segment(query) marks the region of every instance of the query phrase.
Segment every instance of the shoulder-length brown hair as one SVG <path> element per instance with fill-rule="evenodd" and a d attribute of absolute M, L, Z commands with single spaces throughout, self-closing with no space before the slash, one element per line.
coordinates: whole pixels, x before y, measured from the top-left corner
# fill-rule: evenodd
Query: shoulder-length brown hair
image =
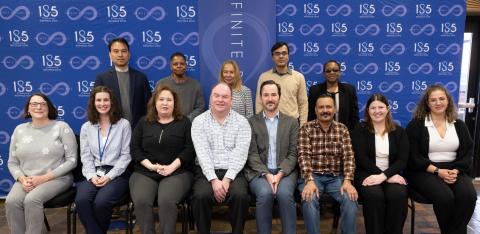
<path fill-rule="evenodd" d="M 109 113 L 108 113 L 111 124 L 114 124 L 118 122 L 121 118 L 121 109 L 117 100 L 111 89 L 105 86 L 97 86 L 91 91 L 90 96 L 88 102 L 87 111 L 87 115 L 88 121 L 92 123 L 93 124 L 95 124 L 99 122 L 99 113 L 96 108 L 95 105 L 95 97 L 97 93 L 104 92 L 109 94 L 110 100 L 110 108 Z"/>
<path fill-rule="evenodd" d="M 173 118 L 176 120 L 183 118 L 181 111 L 180 105 L 180 101 L 177 93 L 167 86 L 160 85 L 155 88 L 154 92 L 147 105 L 147 109 L 146 120 L 149 123 L 153 123 L 157 121 L 158 119 L 158 112 L 156 108 L 156 102 L 158 98 L 158 97 L 162 91 L 167 91 L 171 93 L 173 97 L 174 101 L 173 113 L 172 114 Z"/>
<path fill-rule="evenodd" d="M 385 120 L 385 129 L 382 135 L 386 133 L 389 133 L 395 130 L 397 126 L 393 120 L 393 118 L 389 109 L 390 107 L 387 99 L 384 95 L 380 94 L 375 94 L 371 95 L 367 102 L 367 103 L 364 114 L 364 120 L 367 128 L 369 132 L 374 134 L 375 130 L 373 126 L 372 120 L 368 112 L 369 108 L 372 103 L 372 102 L 377 101 L 381 102 L 385 104 L 388 110 Z"/>
<path fill-rule="evenodd" d="M 233 90 L 237 91 L 241 89 L 242 84 L 242 80 L 241 78 L 239 65 L 233 60 L 226 60 L 222 65 L 219 73 L 218 80 L 220 82 L 225 82 L 223 78 L 223 73 L 225 65 L 230 64 L 233 66 L 234 70 L 234 81 L 231 87 Z"/>
<path fill-rule="evenodd" d="M 449 123 L 451 123 L 457 119 L 457 114 L 453 99 L 449 92 L 441 85 L 440 85 L 435 84 L 428 87 L 418 103 L 415 109 L 413 116 L 413 118 L 419 120 L 423 120 L 428 119 L 431 112 L 430 108 L 428 106 L 428 100 L 432 92 L 439 90 L 444 92 L 447 98 L 448 102 L 448 103 L 445 115 L 446 119 Z"/>
<path fill-rule="evenodd" d="M 24 111 L 23 117 L 26 119 L 32 118 L 28 110 L 32 96 L 38 96 L 44 99 L 47 105 L 48 109 L 48 119 L 53 120 L 57 119 L 58 115 L 58 111 L 57 110 L 51 101 L 45 94 L 41 93 L 35 93 L 28 97 L 26 104 L 25 102 Z"/>

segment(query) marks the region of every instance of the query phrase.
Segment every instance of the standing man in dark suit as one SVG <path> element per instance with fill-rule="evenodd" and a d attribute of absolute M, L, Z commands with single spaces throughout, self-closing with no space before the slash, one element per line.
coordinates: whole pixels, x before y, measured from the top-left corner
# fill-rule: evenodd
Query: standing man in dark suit
<path fill-rule="evenodd" d="M 129 66 L 130 53 L 128 42 L 123 38 L 114 38 L 108 45 L 110 58 L 113 64 L 112 69 L 100 74 L 96 76 L 95 86 L 106 86 L 113 90 L 114 94 L 121 104 L 123 117 L 131 123 L 132 128 L 134 128 L 139 119 L 146 114 L 146 105 L 151 96 L 151 92 L 148 80 L 145 74 L 130 67 Z"/>
<path fill-rule="evenodd" d="M 284 114 L 279 111 L 279 105 L 281 93 L 281 86 L 272 80 L 267 80 L 262 83 L 260 87 L 260 95 L 263 111 L 251 117 L 249 121 L 252 131 L 252 135 L 247 164 L 244 169 L 245 176 L 249 182 L 250 190 L 256 195 L 256 221 L 258 234 L 270 234 L 272 231 L 272 211 L 274 198 L 278 199 L 278 203 L 280 210 L 280 215 L 282 226 L 282 233 L 288 234 L 292 234 L 296 233 L 296 207 L 294 197 L 294 193 L 296 186 L 297 176 L 297 172 L 295 168 L 297 161 L 297 150 L 296 148 L 299 125 L 298 120 Z"/>
<path fill-rule="evenodd" d="M 308 121 L 316 119 L 315 107 L 317 98 L 323 94 L 329 94 L 334 98 L 336 105 L 336 113 L 335 120 L 346 125 L 351 132 L 359 121 L 359 112 L 357 96 L 355 88 L 352 85 L 344 83 L 340 83 L 339 80 L 341 74 L 340 65 L 336 60 L 328 60 L 323 67 L 323 73 L 325 80 L 325 82 L 311 86 L 309 90 L 308 105 Z"/>

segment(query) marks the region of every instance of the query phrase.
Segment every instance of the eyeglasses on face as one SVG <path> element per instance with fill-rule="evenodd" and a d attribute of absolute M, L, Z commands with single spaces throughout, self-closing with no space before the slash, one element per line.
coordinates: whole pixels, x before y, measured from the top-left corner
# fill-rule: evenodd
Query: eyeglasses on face
<path fill-rule="evenodd" d="M 325 73 L 337 73 L 341 70 L 337 69 L 328 69 L 323 72 Z"/>
<path fill-rule="evenodd" d="M 42 108 L 47 106 L 47 103 L 45 102 L 31 102 L 28 104 L 32 107 L 42 107 Z"/>

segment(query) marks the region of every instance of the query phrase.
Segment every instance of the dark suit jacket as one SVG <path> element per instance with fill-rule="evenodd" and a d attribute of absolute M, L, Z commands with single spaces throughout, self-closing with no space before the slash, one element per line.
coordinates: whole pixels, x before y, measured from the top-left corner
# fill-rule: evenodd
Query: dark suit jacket
<path fill-rule="evenodd" d="M 359 111 L 357 97 L 355 89 L 352 85 L 344 83 L 338 83 L 339 99 L 339 110 L 337 114 L 339 122 L 343 123 L 348 127 L 349 131 L 352 131 L 358 123 L 359 119 Z M 321 95 L 327 93 L 327 87 L 326 82 L 322 82 L 324 83 L 314 85 L 310 87 L 309 91 L 308 102 L 308 121 L 316 119 L 315 107 L 317 98 Z"/>
<path fill-rule="evenodd" d="M 410 156 L 407 169 L 413 171 L 425 171 L 430 164 L 436 165 L 436 163 L 431 162 L 428 156 L 429 148 L 429 133 L 427 128 L 424 124 L 424 120 L 419 120 L 415 119 L 410 121 L 406 129 L 410 140 Z M 473 151 L 473 141 L 468 131 L 466 124 L 462 120 L 457 119 L 454 124 L 460 143 L 457 153 L 456 159 L 452 162 L 448 163 L 442 163 L 443 165 L 448 164 L 450 167 L 445 169 L 457 169 L 462 173 L 469 173 L 472 165 Z M 439 168 L 445 168 L 444 166 Z"/>
<path fill-rule="evenodd" d="M 263 116 L 263 112 L 260 112 L 249 119 L 252 131 L 252 135 L 247 162 L 244 169 L 244 173 L 247 180 L 250 181 L 254 178 L 260 176 L 264 173 L 270 173 L 267 166 L 268 161 L 269 139 L 267 127 Z M 283 171 L 287 175 L 293 173 L 297 173 L 295 169 L 297 161 L 297 147 L 296 149 L 299 126 L 298 120 L 294 118 L 281 113 L 280 112 L 277 130 L 277 154 L 276 161 L 279 169 Z"/>
<path fill-rule="evenodd" d="M 130 102 L 132 115 L 132 119 L 131 124 L 133 129 L 135 127 L 140 118 L 146 114 L 146 106 L 151 96 L 151 91 L 148 80 L 145 74 L 130 67 L 129 66 L 130 86 Z M 95 85 L 96 87 L 101 85 L 109 87 L 113 92 L 117 99 L 119 103 L 121 102 L 119 85 L 118 84 L 118 79 L 116 71 L 114 67 L 111 69 L 96 76 Z"/>
<path fill-rule="evenodd" d="M 363 122 L 356 127 L 352 133 L 352 144 L 355 156 L 356 167 L 355 180 L 356 184 L 361 184 L 365 178 L 371 175 L 376 174 L 384 173 L 388 178 L 396 174 L 400 174 L 406 167 L 409 154 L 409 142 L 406 131 L 398 125 L 396 129 L 388 134 L 389 146 L 389 166 L 384 172 L 376 166 L 376 158 L 375 135 L 369 131 Z"/>

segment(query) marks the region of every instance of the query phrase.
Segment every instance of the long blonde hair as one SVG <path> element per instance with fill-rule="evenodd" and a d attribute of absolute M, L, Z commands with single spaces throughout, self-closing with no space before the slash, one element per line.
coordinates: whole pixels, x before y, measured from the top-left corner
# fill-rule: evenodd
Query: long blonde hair
<path fill-rule="evenodd" d="M 226 60 L 222 65 L 219 73 L 218 80 L 220 82 L 226 83 L 225 82 L 223 78 L 223 73 L 225 65 L 230 64 L 233 66 L 234 70 L 234 81 L 232 85 L 231 86 L 232 89 L 236 91 L 240 90 L 242 85 L 242 80 L 240 74 L 240 69 L 237 63 L 233 60 Z"/>

